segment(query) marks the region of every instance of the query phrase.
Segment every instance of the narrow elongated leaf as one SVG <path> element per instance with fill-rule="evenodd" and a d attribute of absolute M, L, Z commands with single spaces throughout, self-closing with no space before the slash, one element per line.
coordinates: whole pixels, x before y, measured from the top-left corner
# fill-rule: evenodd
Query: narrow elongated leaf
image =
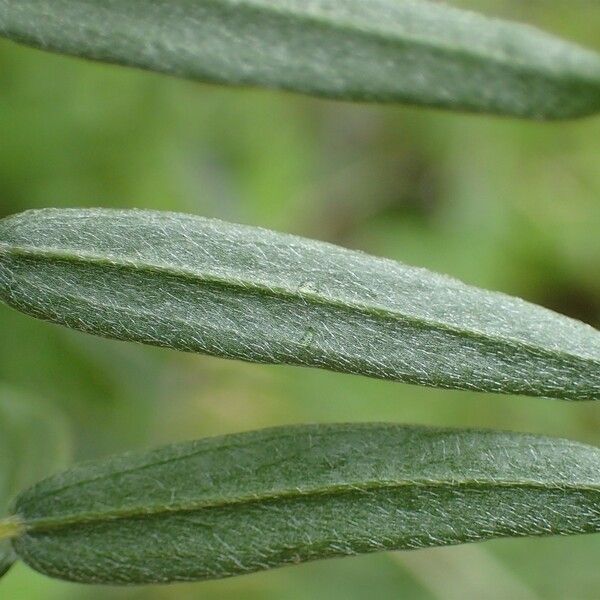
<path fill-rule="evenodd" d="M 69 455 L 70 439 L 64 420 L 60 414 L 48 404 L 35 399 L 29 394 L 5 385 L 0 385 L 0 516 L 5 515 L 14 497 L 25 487 L 65 466 Z M 0 526 L 0 577 L 4 574 L 14 562 L 16 558 L 11 546 L 6 540 L 2 540 L 2 529 Z"/>
<path fill-rule="evenodd" d="M 600 59 L 598 55 L 524 25 L 496 20 L 426 0 L 169 0 L 0 0 L 0 35 L 49 50 L 150 69 L 206 81 L 238 85 L 259 85 L 342 99 L 407 103 L 538 118 L 562 118 L 586 115 L 600 110 Z"/>
<path fill-rule="evenodd" d="M 589 326 L 512 297 L 473 288 L 453 279 L 423 270 L 323 243 L 261 229 L 179 214 L 141 211 L 53 209 L 28 212 L 0 221 L 0 299 L 29 314 L 99 335 L 257 362 L 303 365 L 427 385 L 585 400 L 600 399 L 600 333 Z"/>
<path fill-rule="evenodd" d="M 532 536 L 600 532 L 600 450 L 573 442 L 511 433 L 442 430 L 379 424 L 284 427 L 169 446 L 147 454 L 126 455 L 72 469 L 38 484 L 18 497 L 16 508 L 22 531 L 13 528 L 13 545 L 19 556 L 34 568 L 51 576 L 88 583 L 132 584 L 220 578 L 309 560 L 384 550 L 446 545 L 509 536 Z"/>

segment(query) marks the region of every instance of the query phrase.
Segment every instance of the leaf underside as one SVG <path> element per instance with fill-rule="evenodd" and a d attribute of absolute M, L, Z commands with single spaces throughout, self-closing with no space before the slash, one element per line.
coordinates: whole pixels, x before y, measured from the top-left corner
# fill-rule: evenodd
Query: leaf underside
<path fill-rule="evenodd" d="M 600 399 L 600 333 L 591 327 L 518 299 L 471 287 L 449 277 L 323 243 L 261 229 L 180 214 L 143 211 L 49 209 L 25 213 L 0 221 L 0 299 L 23 312 L 77 329 L 107 337 L 255 362 L 298 365 L 440 387 L 586 400 Z"/>
<path fill-rule="evenodd" d="M 40 483 L 19 496 L 15 510 L 29 530 L 13 544 L 19 556 L 36 569 L 51 576 L 88 583 L 127 584 L 197 580 L 231 576 L 309 560 L 384 550 L 448 545 L 509 536 L 536 536 L 600 531 L 599 449 L 572 442 L 513 433 L 442 430 L 386 424 L 351 424 L 283 427 L 174 445 L 145 454 L 130 454 L 78 467 Z"/>
<path fill-rule="evenodd" d="M 600 111 L 600 58 L 594 53 L 524 25 L 493 19 L 426 0 L 236 0 L 155 0 L 146 3 L 127 0 L 0 0 L 0 35 L 44 49 L 163 72 L 204 81 L 236 85 L 254 85 L 347 100 L 394 102 L 544 119 L 576 117 Z"/>

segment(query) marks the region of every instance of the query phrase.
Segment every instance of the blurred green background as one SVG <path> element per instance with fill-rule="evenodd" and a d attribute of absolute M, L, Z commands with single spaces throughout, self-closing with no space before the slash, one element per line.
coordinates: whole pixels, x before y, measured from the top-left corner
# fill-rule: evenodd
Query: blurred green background
<path fill-rule="evenodd" d="M 392 107 L 350 105 L 266 91 L 225 89 L 51 55 L 0 41 L 0 217 L 29 208 L 80 206 L 134 207 L 182 211 L 282 230 L 325 240 L 444 272 L 476 285 L 517 295 L 598 326 L 600 321 L 600 119 L 547 124 Z M 306 369 L 252 365 L 97 339 L 28 318 L 0 306 L 0 459 L 17 487 L 56 468 L 57 463 L 33 460 L 36 453 L 46 458 L 52 447 L 62 463 L 163 443 L 287 423 L 373 420 L 453 426 L 491 427 L 555 435 L 600 444 L 600 405 L 427 389 Z M 600 599 L 600 535 L 577 538 L 499 541 L 477 545 L 333 560 L 222 581 L 164 587 L 120 589 L 87 587 L 51 581 L 18 564 L 0 585 L 0 596 L 8 600 L 199 599 L 416 599 L 500 598 L 521 599 Z M 465 0 L 454 3 L 529 22 L 600 50 L 600 2 L 580 0 L 507 1 Z M 27 441 L 29 414 L 35 435 Z"/>

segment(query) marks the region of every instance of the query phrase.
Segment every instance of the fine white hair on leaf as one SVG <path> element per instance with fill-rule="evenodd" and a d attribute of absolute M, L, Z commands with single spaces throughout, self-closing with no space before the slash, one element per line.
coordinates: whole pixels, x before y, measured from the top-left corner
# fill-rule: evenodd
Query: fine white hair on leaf
<path fill-rule="evenodd" d="M 583 400 L 600 399 L 600 333 L 592 327 L 517 298 L 472 287 L 450 277 L 328 244 L 272 231 L 177 213 L 100 209 L 48 209 L 23 213 L 0 221 L 0 299 L 28 314 L 101 336 L 255 362 L 317 367 L 342 372 L 439 387 Z"/>

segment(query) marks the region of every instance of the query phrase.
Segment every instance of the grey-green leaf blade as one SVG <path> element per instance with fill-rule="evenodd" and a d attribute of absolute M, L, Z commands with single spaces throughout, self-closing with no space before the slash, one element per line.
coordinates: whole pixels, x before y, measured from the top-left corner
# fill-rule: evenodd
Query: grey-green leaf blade
<path fill-rule="evenodd" d="M 600 450 L 574 442 L 513 433 L 442 430 L 381 424 L 352 424 L 285 427 L 173 445 L 145 454 L 130 454 L 75 468 L 44 481 L 20 495 L 15 509 L 27 530 L 12 542 L 19 556 L 34 568 L 51 576 L 88 583 L 133 584 L 207 579 L 236 575 L 309 560 L 367 552 L 455 544 L 499 537 L 580 534 L 600 531 Z"/>
<path fill-rule="evenodd" d="M 395 102 L 547 119 L 583 116 L 600 111 L 600 59 L 598 55 L 524 25 L 492 19 L 433 2 L 409 0 L 320 0 L 308 2 L 301 0 L 156 0 L 149 2 L 114 0 L 0 0 L 0 35 L 49 50 L 174 74 L 206 81 L 238 85 L 259 85 L 348 100 Z"/>
<path fill-rule="evenodd" d="M 518 299 L 471 287 L 448 277 L 323 243 L 271 231 L 181 214 L 143 211 L 49 209 L 25 213 L 0 221 L 0 299 L 28 314 L 102 336 L 257 362 L 308 366 L 432 386 L 583 400 L 600 399 L 600 333 L 591 327 Z"/>

